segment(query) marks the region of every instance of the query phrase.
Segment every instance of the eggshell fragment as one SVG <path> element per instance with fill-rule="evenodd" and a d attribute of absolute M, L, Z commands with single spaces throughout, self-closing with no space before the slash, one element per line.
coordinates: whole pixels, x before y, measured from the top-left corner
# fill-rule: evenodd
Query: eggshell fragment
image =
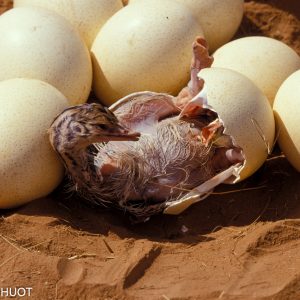
<path fill-rule="evenodd" d="M 42 81 L 29 79 L 11 79 L 0 82 L 0 166 L 0 208 L 11 208 L 25 203 L 37 198 L 45 196 L 51 192 L 60 182 L 63 176 L 63 167 L 56 154 L 52 149 L 48 137 L 47 130 L 55 116 L 68 106 L 68 100 L 56 89 L 52 86 Z"/>
<path fill-rule="evenodd" d="M 287 78 L 284 82 L 279 89 L 274 102 L 274 111 L 276 123 L 277 130 L 279 134 L 278 138 L 278 142 L 281 149 L 289 161 L 294 167 L 296 169 L 300 172 L 300 134 L 299 130 L 300 126 L 300 70 L 298 70 Z"/>
<path fill-rule="evenodd" d="M 71 104 L 78 104 L 86 101 L 90 92 L 92 77 L 92 69 L 90 56 L 88 50 L 77 31 L 73 28 L 67 20 L 59 15 L 49 10 L 36 7 L 21 7 L 12 9 L 0 16 L 0 80 L 20 77 L 38 79 L 47 82 L 55 87 L 63 93 L 69 100 Z"/>
<path fill-rule="evenodd" d="M 89 49 L 91 46 L 93 41 L 100 29 L 109 18 L 120 9 L 123 7 L 122 1 L 120 0 L 68 0 L 69 1 L 55 0 L 48 1 L 42 0 L 14 0 L 14 7 L 31 6 L 37 6 L 52 10 L 59 14 L 63 16 L 76 28 L 77 28 Z"/>
<path fill-rule="evenodd" d="M 93 88 L 96 94 L 104 104 L 109 105 L 115 101 L 133 92 L 147 90 L 177 94 L 188 83 L 191 54 L 191 46 L 196 36 L 203 36 L 201 27 L 188 8 L 183 5 L 172 0 L 145 0 L 132 5 L 126 6 L 107 21 L 98 34 L 91 49 L 94 72 Z"/>
<path fill-rule="evenodd" d="M 175 1 L 180 2 L 190 8 L 193 13 L 196 17 L 202 27 L 205 36 L 208 42 L 210 51 L 214 51 L 221 46 L 228 42 L 233 36 L 237 30 L 241 22 L 243 14 L 243 8 L 244 0 L 177 0 Z M 130 0 L 129 3 L 132 4 L 143 0 Z M 165 0 L 161 0 L 162 2 Z"/>
<path fill-rule="evenodd" d="M 253 81 L 262 91 L 267 96 L 272 106 L 273 104 L 274 98 L 280 86 L 288 76 L 300 68 L 300 58 L 296 52 L 284 43 L 271 38 L 256 36 L 258 37 L 247 37 L 232 41 L 217 50 L 214 54 L 214 60 L 213 67 L 228 68 L 239 72 L 243 74 Z"/>
<path fill-rule="evenodd" d="M 240 174 L 240 181 L 251 175 L 264 163 L 273 144 L 275 131 L 275 124 L 272 109 L 267 99 L 257 87 L 245 76 L 237 72 L 228 69 L 216 68 L 208 68 L 200 71 L 199 76 L 205 80 L 205 85 L 207 89 L 207 95 L 208 103 L 217 111 L 225 126 L 225 133 L 231 135 L 235 141 L 237 145 L 241 147 L 245 156 L 246 160 L 245 164 Z"/>

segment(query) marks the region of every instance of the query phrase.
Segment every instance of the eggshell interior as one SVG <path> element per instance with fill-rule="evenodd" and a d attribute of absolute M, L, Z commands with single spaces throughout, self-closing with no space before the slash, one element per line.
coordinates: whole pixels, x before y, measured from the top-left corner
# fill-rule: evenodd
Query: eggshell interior
<path fill-rule="evenodd" d="M 110 105 L 115 101 L 133 92 L 147 90 L 176 94 L 186 85 L 189 79 L 189 72 L 192 53 L 191 46 L 196 36 L 203 36 L 201 27 L 188 8 L 182 4 L 169 0 L 145 0 L 125 7 L 110 18 L 102 28 L 97 36 L 91 49 L 94 73 L 93 89 L 104 104 Z"/>
<path fill-rule="evenodd" d="M 246 160 L 245 164 L 240 174 L 240 181 L 253 174 L 264 162 L 268 155 L 268 151 L 272 148 L 274 139 L 275 129 L 275 123 L 272 109 L 267 99 L 251 80 L 239 73 L 231 70 L 219 68 L 208 68 L 200 71 L 199 76 L 204 79 L 207 90 L 207 95 L 208 103 L 217 111 L 225 126 L 225 133 L 231 135 L 235 141 L 243 150 Z"/>
<path fill-rule="evenodd" d="M 63 176 L 63 167 L 56 154 L 52 149 L 48 137 L 47 130 L 55 116 L 68 106 L 68 101 L 59 91 L 52 86 L 42 81 L 29 79 L 11 79 L 0 82 L 0 166 L 0 209 L 15 207 L 48 194 L 59 184 Z"/>
<path fill-rule="evenodd" d="M 239 72 L 243 74 L 253 81 L 262 91 L 267 96 L 272 106 L 276 94 L 280 86 L 287 77 L 300 68 L 300 58 L 296 52 L 284 43 L 274 39 L 265 37 L 257 37 L 247 37 L 232 41 L 218 49 L 214 54 L 214 60 L 213 67 L 218 67 L 231 69 Z"/>
<path fill-rule="evenodd" d="M 78 104 L 86 101 L 90 92 L 92 77 L 92 68 L 89 52 L 79 34 L 65 18 L 49 10 L 36 7 L 22 7 L 12 9 L 0 16 L 0 80 L 19 77 L 37 79 L 47 82 L 55 87 L 63 93 L 69 100 L 71 104 Z"/>
<path fill-rule="evenodd" d="M 242 0 L 175 0 L 189 7 L 201 25 L 205 36 L 208 42 L 210 51 L 214 51 L 221 46 L 229 41 L 233 36 L 237 30 L 241 22 L 243 14 L 243 7 L 244 1 Z M 132 4 L 143 0 L 130 0 L 129 3 Z M 162 2 L 165 0 L 161 0 Z"/>
<path fill-rule="evenodd" d="M 300 124 L 300 69 L 287 78 L 279 89 L 274 102 L 274 111 L 276 123 L 277 130 L 279 134 L 278 138 L 278 142 L 281 149 L 291 164 L 300 172 L 300 130 L 299 132 Z"/>
<path fill-rule="evenodd" d="M 91 46 L 93 41 L 100 29 L 109 18 L 120 9 L 123 7 L 122 0 L 71 0 L 66 1 L 60 0 L 14 0 L 14 7 L 31 6 L 37 6 L 45 8 L 52 10 L 61 15 L 65 17 L 73 26 L 77 28 L 89 49 Z"/>

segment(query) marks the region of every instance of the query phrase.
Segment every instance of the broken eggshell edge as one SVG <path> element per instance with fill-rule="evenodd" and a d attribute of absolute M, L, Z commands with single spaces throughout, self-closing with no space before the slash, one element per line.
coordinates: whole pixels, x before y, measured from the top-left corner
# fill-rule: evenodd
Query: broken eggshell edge
<path fill-rule="evenodd" d="M 244 162 L 233 165 L 216 175 L 199 186 L 194 188 L 188 193 L 176 201 L 170 201 L 165 203 L 166 207 L 163 212 L 165 214 L 177 215 L 181 213 L 193 204 L 203 200 L 210 195 L 215 187 L 222 183 L 236 183 L 240 178 L 240 174 L 246 163 L 246 159 L 242 150 L 242 154 L 244 157 Z M 120 99 L 110 106 L 109 109 L 113 112 L 129 101 L 131 101 L 135 98 L 144 95 L 163 95 L 160 93 L 156 93 L 148 91 L 143 91 L 130 94 Z M 191 101 L 197 101 L 197 104 L 201 105 L 203 109 L 207 109 L 216 113 L 218 116 L 217 120 L 222 124 L 224 123 L 219 116 L 219 114 L 208 104 L 206 86 L 205 84 L 204 87 Z M 232 146 L 241 148 L 237 144 L 232 136 L 228 136 L 229 142 Z M 174 97 L 168 94 L 163 94 L 171 101 Z M 224 125 L 224 131 L 226 131 L 226 127 Z"/>
<path fill-rule="evenodd" d="M 181 213 L 193 204 L 201 201 L 208 197 L 212 192 L 215 187 L 222 183 L 236 183 L 240 178 L 240 174 L 246 163 L 246 158 L 242 149 L 242 154 L 244 158 L 244 162 L 233 165 L 216 175 L 199 186 L 193 189 L 179 200 L 170 202 L 166 202 L 166 207 L 163 213 L 166 214 L 177 215 Z M 206 85 L 204 85 L 203 89 L 191 100 L 191 102 L 195 101 L 204 108 L 214 112 L 218 115 L 218 119 L 220 123 L 224 124 L 218 113 L 208 104 Z M 233 146 L 241 148 L 235 141 L 233 137 L 228 135 L 229 143 Z M 226 127 L 224 126 L 224 132 L 226 131 Z"/>

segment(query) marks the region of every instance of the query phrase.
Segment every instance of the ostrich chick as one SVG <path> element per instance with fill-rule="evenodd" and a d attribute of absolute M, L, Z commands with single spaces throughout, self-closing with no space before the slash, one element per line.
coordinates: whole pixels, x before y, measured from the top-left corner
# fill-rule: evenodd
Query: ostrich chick
<path fill-rule="evenodd" d="M 126 211 L 140 220 L 144 220 L 153 214 L 164 211 L 167 202 L 176 201 L 190 190 L 200 185 L 236 163 L 243 161 L 241 149 L 233 145 L 230 138 L 223 134 L 224 128 L 216 112 L 204 106 L 198 101 L 190 101 L 203 88 L 203 81 L 196 78 L 197 71 L 213 62 L 208 53 L 204 39 L 197 39 L 193 46 L 193 57 L 191 69 L 191 80 L 188 86 L 176 97 L 165 94 L 146 92 L 132 94 L 122 99 L 111 107 L 112 112 L 98 104 L 85 104 L 69 108 L 60 114 L 54 121 L 49 130 L 51 144 L 62 160 L 75 185 L 77 191 L 88 200 L 98 204 L 110 205 Z M 220 145 L 216 140 L 226 141 Z"/>

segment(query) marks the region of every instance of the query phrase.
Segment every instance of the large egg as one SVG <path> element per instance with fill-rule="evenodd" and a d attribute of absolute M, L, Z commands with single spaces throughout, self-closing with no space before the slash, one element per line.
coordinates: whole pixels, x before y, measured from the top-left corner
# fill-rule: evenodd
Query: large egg
<path fill-rule="evenodd" d="M 45 196 L 51 192 L 60 182 L 63 176 L 63 167 L 56 154 L 52 149 L 48 137 L 47 130 L 51 124 L 56 115 L 68 106 L 68 100 L 56 89 L 47 83 L 38 80 L 28 79 L 11 79 L 0 82 L 0 166 L 0 208 L 11 208 L 25 203 L 37 198 Z"/>
<path fill-rule="evenodd" d="M 237 72 L 228 69 L 216 68 L 208 68 L 200 71 L 199 76 L 205 80 L 207 91 L 207 95 L 208 103 L 216 110 L 223 121 L 226 129 L 225 133 L 231 135 L 239 146 L 242 147 L 246 160 L 244 167 L 241 172 L 240 177 L 241 180 L 246 178 L 252 174 L 264 163 L 273 144 L 274 139 L 275 125 L 272 108 L 264 94 L 255 86 L 253 82 L 243 75 Z"/>
<path fill-rule="evenodd" d="M 63 93 L 69 100 L 71 104 L 75 104 L 82 103 L 86 101 L 90 92 L 92 77 L 92 67 L 89 52 L 79 34 L 65 18 L 49 10 L 36 7 L 21 7 L 12 9 L 0 16 L 0 80 L 19 77 L 37 79 L 47 82 L 55 87 Z"/>
<path fill-rule="evenodd" d="M 37 6 L 49 9 L 54 11 L 65 17 L 73 26 L 77 28 L 89 48 L 91 47 L 93 41 L 100 29 L 109 18 L 120 9 L 123 7 L 122 0 L 71 0 L 66 1 L 58 0 L 50 0 L 52 1 L 44 0 L 14 0 L 14 7 L 29 6 Z"/>
<path fill-rule="evenodd" d="M 147 90 L 176 94 L 186 85 L 189 79 L 189 72 L 192 53 L 191 46 L 196 36 L 203 36 L 201 27 L 195 18 L 187 7 L 172 0 L 145 0 L 134 4 L 126 6 L 107 21 L 98 34 L 91 49 L 94 71 L 94 77 L 93 88 L 97 96 L 107 105 L 124 96 L 133 92 Z"/>
<path fill-rule="evenodd" d="M 279 89 L 275 99 L 273 108 L 274 110 L 277 129 L 278 133 L 279 133 L 278 140 L 280 147 L 287 158 L 292 165 L 300 172 L 300 131 L 299 133 L 300 124 L 300 69 L 287 78 Z"/>
<path fill-rule="evenodd" d="M 218 49 L 214 54 L 214 60 L 213 67 L 218 67 L 231 69 L 239 72 L 245 75 L 253 81 L 262 91 L 267 97 L 272 105 L 276 94 L 280 86 L 288 76 L 300 68 L 300 58 L 296 52 L 284 43 L 274 39 L 265 37 L 245 37 L 231 42 Z"/>
<path fill-rule="evenodd" d="M 233 36 L 237 30 L 241 22 L 243 14 L 243 8 L 244 0 L 177 0 L 176 1 L 180 2 L 190 8 L 191 10 L 197 18 L 202 27 L 205 36 L 208 42 L 210 51 L 214 51 L 221 46 L 229 41 Z M 129 3 L 132 4 L 139 1 L 144 1 L 142 0 L 130 0 Z"/>

